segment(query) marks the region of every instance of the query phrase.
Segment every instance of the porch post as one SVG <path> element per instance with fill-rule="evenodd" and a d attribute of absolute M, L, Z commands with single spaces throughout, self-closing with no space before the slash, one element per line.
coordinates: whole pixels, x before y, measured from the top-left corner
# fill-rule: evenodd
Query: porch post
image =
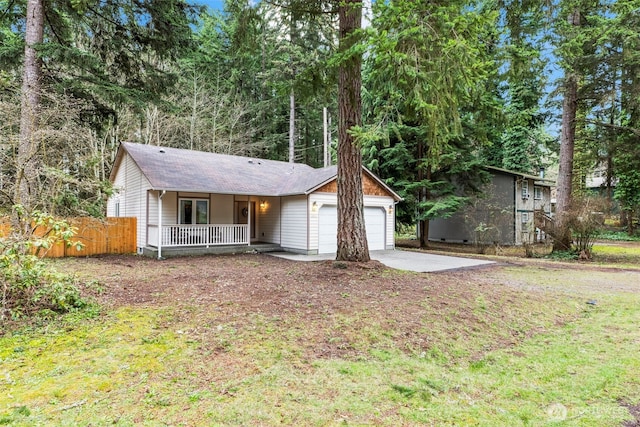
<path fill-rule="evenodd" d="M 165 193 L 165 189 L 161 192 L 159 192 L 158 197 L 159 198 L 158 203 L 158 219 L 157 224 L 158 222 L 158 259 L 161 260 L 162 258 L 162 240 L 163 236 L 162 223 L 162 203 L 163 197 Z"/>
<path fill-rule="evenodd" d="M 248 218 L 247 223 L 247 228 L 246 232 L 247 234 L 248 246 L 251 246 L 251 231 L 250 233 L 251 227 L 251 222 L 253 219 L 251 213 L 252 213 L 252 209 L 251 200 L 249 196 L 248 198 L 247 207 L 248 211 L 247 218 Z"/>

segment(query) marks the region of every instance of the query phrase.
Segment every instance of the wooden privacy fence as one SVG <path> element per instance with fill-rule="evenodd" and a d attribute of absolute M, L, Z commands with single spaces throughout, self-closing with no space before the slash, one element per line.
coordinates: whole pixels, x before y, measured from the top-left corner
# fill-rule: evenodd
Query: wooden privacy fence
<path fill-rule="evenodd" d="M 84 246 L 79 252 L 74 245 L 68 247 L 62 243 L 57 243 L 46 253 L 45 257 L 76 257 L 106 254 L 126 254 L 136 252 L 137 242 L 137 225 L 135 217 L 109 217 L 104 220 L 87 217 L 66 219 L 70 225 L 77 228 L 77 234 L 72 238 L 73 242 L 80 241 Z M 9 224 L 1 224 L 0 233 L 5 234 L 9 231 Z"/>

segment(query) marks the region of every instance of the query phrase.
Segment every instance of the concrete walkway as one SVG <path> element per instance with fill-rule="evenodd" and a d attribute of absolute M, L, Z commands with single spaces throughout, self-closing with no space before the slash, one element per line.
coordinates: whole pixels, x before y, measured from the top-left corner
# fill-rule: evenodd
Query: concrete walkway
<path fill-rule="evenodd" d="M 489 261 L 426 253 L 400 250 L 389 250 L 385 251 L 374 251 L 370 252 L 371 258 L 378 261 L 391 268 L 417 272 L 431 272 L 449 270 L 493 264 L 493 261 Z M 304 255 L 285 252 L 270 252 L 269 255 L 296 261 L 318 261 L 331 260 L 335 259 L 335 254 L 308 255 Z"/>

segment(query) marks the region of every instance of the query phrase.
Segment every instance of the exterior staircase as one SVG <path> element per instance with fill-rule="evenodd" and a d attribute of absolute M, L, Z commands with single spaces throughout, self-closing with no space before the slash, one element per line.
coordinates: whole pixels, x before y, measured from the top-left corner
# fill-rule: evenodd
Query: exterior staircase
<path fill-rule="evenodd" d="M 541 210 L 536 210 L 534 213 L 534 221 L 535 227 L 539 229 L 547 235 L 553 237 L 555 234 L 555 219 Z"/>

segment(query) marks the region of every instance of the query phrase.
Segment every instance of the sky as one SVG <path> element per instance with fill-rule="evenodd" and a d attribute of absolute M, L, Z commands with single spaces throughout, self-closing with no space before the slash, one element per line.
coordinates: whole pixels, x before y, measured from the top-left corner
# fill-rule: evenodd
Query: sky
<path fill-rule="evenodd" d="M 205 5 L 209 7 L 210 9 L 215 10 L 222 10 L 224 5 L 224 0 L 197 0 L 193 2 Z"/>

